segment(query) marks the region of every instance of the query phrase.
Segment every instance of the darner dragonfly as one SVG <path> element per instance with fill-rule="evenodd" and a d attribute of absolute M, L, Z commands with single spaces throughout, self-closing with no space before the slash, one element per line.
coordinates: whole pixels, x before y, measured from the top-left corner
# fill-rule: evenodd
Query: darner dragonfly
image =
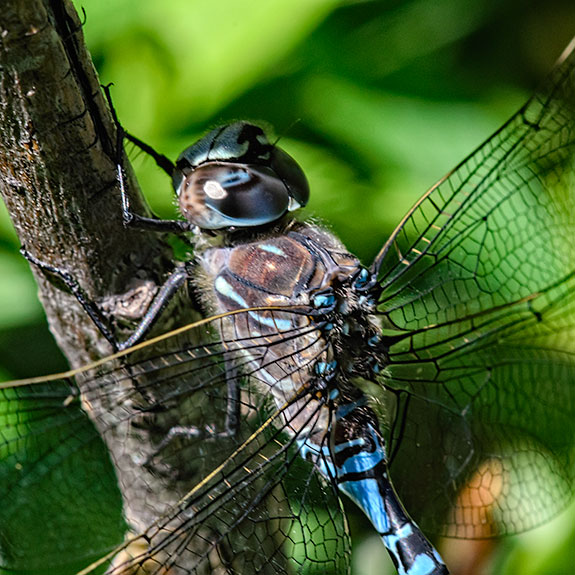
<path fill-rule="evenodd" d="M 194 234 L 196 265 L 177 268 L 160 296 L 160 304 L 191 276 L 206 289 L 205 304 L 214 317 L 126 350 L 143 337 L 163 306 L 155 305 L 117 355 L 67 375 L 2 385 L 0 490 L 7 507 L 0 524 L 3 568 L 62 573 L 59 554 L 64 547 L 85 574 L 105 567 L 111 573 L 162 573 L 347 572 L 350 554 L 339 494 L 346 493 L 366 512 L 402 574 L 446 573 L 443 562 L 419 529 L 462 537 L 484 537 L 526 529 L 549 518 L 565 506 L 573 493 L 575 433 L 572 424 L 575 413 L 575 256 L 567 238 L 575 225 L 574 132 L 575 56 L 570 52 L 538 94 L 486 143 L 420 200 L 399 226 L 369 268 L 363 268 L 331 234 L 313 225 L 292 220 L 291 212 L 308 200 L 307 183 L 297 164 L 252 124 L 238 123 L 218 129 L 184 152 L 171 172 L 185 222 L 165 222 L 134 217 L 125 204 L 126 218 L 148 227 Z M 155 458 L 187 459 L 194 453 L 190 492 L 142 525 L 128 525 L 135 534 L 115 546 L 123 519 L 114 515 L 94 525 L 90 545 L 77 543 L 73 513 L 65 531 L 39 551 L 26 546 L 35 505 L 31 492 L 41 492 L 45 481 L 62 481 L 77 461 L 103 455 L 99 437 L 120 432 L 128 441 L 163 415 L 163 405 L 186 400 L 195 414 L 189 421 L 163 422 L 171 430 L 157 441 L 157 452 L 147 456 L 127 451 L 125 460 L 112 462 L 120 483 L 140 467 L 153 468 L 158 481 L 169 482 Z M 87 485 L 67 485 L 66 497 L 78 495 Z M 98 322 L 98 309 L 81 300 Z"/>

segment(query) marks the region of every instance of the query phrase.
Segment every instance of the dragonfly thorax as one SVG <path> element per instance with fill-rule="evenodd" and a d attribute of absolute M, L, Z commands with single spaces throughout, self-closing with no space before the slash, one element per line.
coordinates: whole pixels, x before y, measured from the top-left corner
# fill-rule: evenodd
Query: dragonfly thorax
<path fill-rule="evenodd" d="M 372 313 L 372 305 L 364 294 L 355 289 L 356 278 L 362 269 L 359 263 L 333 235 L 311 224 L 292 222 L 285 227 L 253 240 L 245 239 L 227 246 L 207 248 L 199 258 L 205 276 L 202 283 L 209 286 L 208 306 L 215 314 L 247 309 L 254 310 L 242 316 L 241 321 L 232 315 L 223 322 L 223 339 L 238 348 L 242 347 L 251 360 L 251 367 L 272 391 L 278 404 L 282 404 L 319 378 L 331 379 L 334 371 L 344 375 L 344 379 L 357 375 L 368 378 L 377 368 L 377 355 L 381 358 L 379 322 Z M 374 345 L 366 351 L 365 341 L 371 341 Z"/>

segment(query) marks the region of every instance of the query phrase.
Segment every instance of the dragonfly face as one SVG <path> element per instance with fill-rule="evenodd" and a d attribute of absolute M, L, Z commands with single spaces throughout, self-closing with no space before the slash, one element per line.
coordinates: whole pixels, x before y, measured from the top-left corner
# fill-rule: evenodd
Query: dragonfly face
<path fill-rule="evenodd" d="M 575 56 L 571 51 L 537 95 L 498 132 L 419 201 L 388 240 L 369 269 L 363 268 L 332 234 L 312 224 L 290 220 L 285 214 L 308 200 L 307 182 L 296 163 L 265 138 L 260 128 L 242 122 L 215 130 L 182 154 L 172 175 L 184 216 L 195 226 L 223 236 L 212 244 L 198 240 L 198 284 L 206 288 L 205 304 L 215 316 L 144 345 L 150 358 L 141 360 L 140 347 L 62 378 L 3 385 L 1 441 L 2 501 L 17 501 L 16 511 L 26 510 L 27 488 L 40 485 L 99 438 L 82 412 L 71 409 L 107 400 L 110 410 L 95 420 L 102 436 L 120 428 L 128 440 L 142 425 L 130 408 L 137 398 L 153 397 L 154 417 L 163 403 L 189 399 L 206 426 L 225 414 L 227 427 L 206 433 L 191 425 L 174 425 L 170 439 L 182 440 L 179 450 L 158 437 L 158 451 L 169 450 L 177 457 L 195 447 L 191 490 L 145 526 L 131 527 L 139 533 L 116 547 L 105 541 L 89 552 L 73 551 L 80 564 L 104 556 L 82 572 L 94 572 L 105 563 L 109 573 L 134 573 L 139 567 L 153 573 L 291 573 L 346 573 L 349 569 L 349 548 L 339 495 L 344 492 L 360 506 L 382 538 L 400 573 L 426 575 L 446 573 L 442 560 L 420 530 L 462 537 L 486 537 L 527 529 L 551 517 L 571 500 L 574 484 L 575 346 L 575 259 L 570 241 L 575 224 Z M 24 515 L 11 509 L 0 522 L 2 557 L 7 568 L 28 568 L 17 534 L 25 538 Z M 154 463 L 129 453 L 135 472 Z M 374 399 L 367 391 L 369 382 L 380 391 Z M 218 448 L 206 455 L 208 442 L 217 442 Z M 75 391 L 72 375 L 80 382 L 81 393 Z"/>
<path fill-rule="evenodd" d="M 305 175 L 295 160 L 282 150 L 269 142 L 262 128 L 243 122 L 238 122 L 214 130 L 181 154 L 177 161 L 173 176 L 173 182 L 179 201 L 180 212 L 192 223 L 202 229 L 216 229 L 233 227 L 252 227 L 264 225 L 275 221 L 287 213 L 305 205 L 309 197 L 309 188 Z"/>

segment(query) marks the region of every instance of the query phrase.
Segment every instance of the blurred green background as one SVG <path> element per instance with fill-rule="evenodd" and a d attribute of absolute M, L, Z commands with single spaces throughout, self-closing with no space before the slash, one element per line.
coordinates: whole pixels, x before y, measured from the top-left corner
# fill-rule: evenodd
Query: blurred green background
<path fill-rule="evenodd" d="M 286 0 L 77 0 L 76 7 L 86 9 L 85 35 L 102 83 L 114 82 L 113 95 L 119 117 L 128 130 L 173 159 L 208 128 L 232 119 L 261 119 L 273 125 L 285 148 L 301 162 L 311 182 L 312 197 L 306 212 L 328 224 L 367 264 L 410 206 L 432 184 L 484 140 L 524 102 L 575 33 L 575 3 L 571 0 L 499 0 L 376 1 Z M 18 254 L 19 245 L 4 208 L 0 208 L 0 378 L 16 378 L 59 370 L 64 365 L 50 337 L 27 264 Z M 505 574 L 574 574 L 574 512 L 539 530 L 503 541 L 494 554 L 489 572 Z M 173 217 L 173 200 L 169 181 L 150 159 L 130 149 L 141 185 L 156 213 Z M 380 542 L 374 540 L 361 517 L 351 519 L 357 547 L 354 557 L 354 575 L 386 574 L 387 557 Z"/>

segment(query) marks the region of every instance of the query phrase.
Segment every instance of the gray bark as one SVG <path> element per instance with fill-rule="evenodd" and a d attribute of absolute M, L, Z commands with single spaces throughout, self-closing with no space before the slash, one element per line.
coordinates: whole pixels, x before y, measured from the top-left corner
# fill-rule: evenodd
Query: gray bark
<path fill-rule="evenodd" d="M 166 252 L 160 237 L 124 229 L 122 224 L 115 170 L 115 130 L 94 69 L 84 44 L 81 24 L 70 2 L 42 0 L 6 0 L 0 15 L 1 47 L 0 123 L 2 134 L 0 145 L 0 189 L 22 244 L 37 258 L 71 272 L 92 299 L 126 292 L 133 277 L 147 277 L 157 282 L 169 263 L 161 258 Z M 55 338 L 74 367 L 110 351 L 98 331 L 74 299 L 47 281 L 45 274 L 35 271 L 41 296 Z M 135 210 L 143 212 L 143 204 L 132 176 L 127 183 Z"/>
<path fill-rule="evenodd" d="M 22 244 L 37 258 L 71 273 L 92 299 L 98 301 L 113 294 L 118 302 L 129 301 L 133 308 L 144 309 L 149 296 L 171 266 L 169 254 L 161 238 L 154 234 L 125 229 L 122 222 L 115 164 L 116 152 L 115 129 L 95 71 L 85 46 L 80 21 L 71 3 L 66 0 L 5 0 L 0 11 L 0 131 L 0 190 Z M 90 405 L 90 414 L 108 447 L 122 493 L 127 522 L 133 530 L 141 530 L 188 490 L 191 483 L 174 479 L 169 484 L 145 466 L 134 464 L 132 453 L 152 455 L 151 425 L 143 425 L 133 434 L 129 422 L 136 413 L 134 405 L 123 405 L 124 425 L 110 425 L 109 398 L 97 398 Z M 109 345 L 75 299 L 56 281 L 32 266 L 52 332 L 73 368 L 112 352 Z M 129 175 L 127 185 L 135 212 L 147 215 L 133 176 Z M 136 296 L 130 291 L 135 277 L 146 282 Z M 178 421 L 178 407 L 171 414 L 171 421 Z M 161 425 L 154 419 L 155 431 L 162 433 Z"/>

